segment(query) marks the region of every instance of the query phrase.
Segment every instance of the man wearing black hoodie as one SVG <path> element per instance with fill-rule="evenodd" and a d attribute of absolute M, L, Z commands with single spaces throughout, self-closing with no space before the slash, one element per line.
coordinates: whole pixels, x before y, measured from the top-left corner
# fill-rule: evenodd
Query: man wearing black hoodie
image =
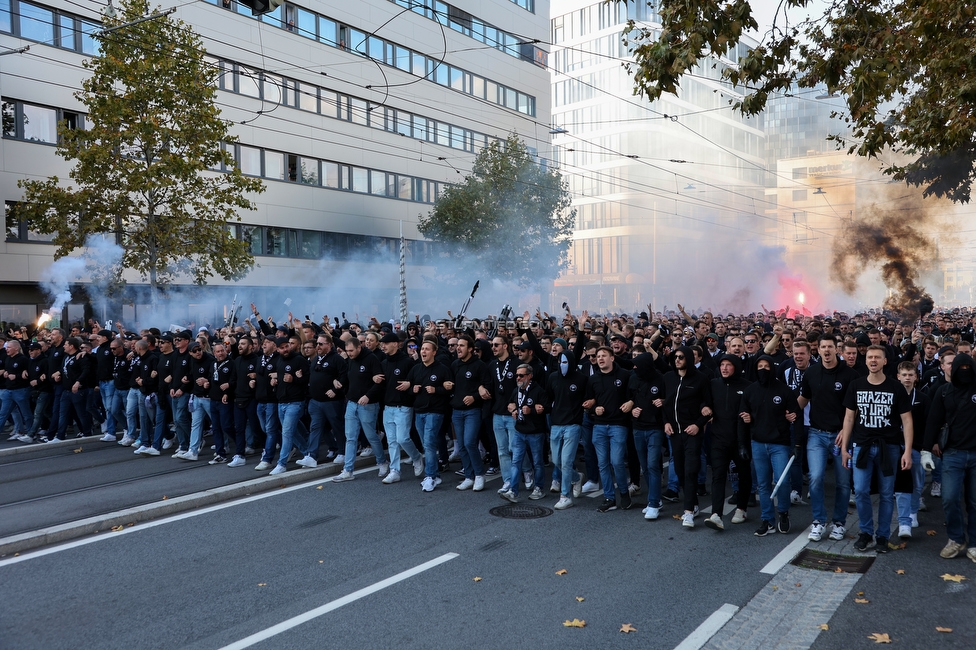
<path fill-rule="evenodd" d="M 604 512 L 616 510 L 615 481 L 620 493 L 620 507 L 625 510 L 631 507 L 632 501 L 628 491 L 628 475 L 626 467 L 627 443 L 627 426 L 633 404 L 628 395 L 629 372 L 615 365 L 613 351 L 610 347 L 600 346 L 596 353 L 597 372 L 590 377 L 586 387 L 586 398 L 582 407 L 590 411 L 593 422 L 592 440 L 598 460 L 599 472 L 605 499 L 597 511 Z"/>
<path fill-rule="evenodd" d="M 773 485 L 779 481 L 788 463 L 791 452 L 798 457 L 794 462 L 803 462 L 799 448 L 791 448 L 790 426 L 797 418 L 799 407 L 791 388 L 774 376 L 774 363 L 771 357 L 762 354 L 755 364 L 757 381 L 749 386 L 743 393 L 743 420 L 748 424 L 752 455 L 758 483 L 762 520 L 755 534 L 761 537 L 773 532 L 788 533 L 791 528 L 789 516 L 789 485 L 784 481 L 776 495 L 771 494 Z M 773 500 L 778 494 L 779 521 L 776 525 Z"/>
<path fill-rule="evenodd" d="M 389 447 L 390 471 L 383 480 L 384 485 L 400 481 L 401 449 L 406 452 L 412 463 L 415 477 L 421 479 L 424 475 L 424 457 L 416 447 L 410 436 L 413 423 L 413 393 L 409 376 L 415 362 L 402 350 L 399 336 L 390 332 L 382 337 L 380 345 L 384 353 L 381 363 L 386 386 L 384 403 L 383 422 Z"/>
<path fill-rule="evenodd" d="M 551 407 L 550 446 L 554 465 L 552 480 L 560 484 L 560 497 L 555 506 L 559 510 L 569 508 L 574 504 L 573 499 L 582 495 L 582 476 L 575 470 L 574 463 L 581 433 L 583 417 L 583 403 L 587 378 L 583 371 L 579 371 L 574 353 L 568 349 L 561 352 L 555 361 L 556 369 L 549 374 L 546 384 L 546 390 Z"/>
<path fill-rule="evenodd" d="M 683 491 L 684 511 L 681 524 L 686 528 L 694 528 L 694 517 L 698 511 L 696 487 L 701 460 L 703 429 L 708 419 L 702 409 L 711 408 L 711 400 L 709 378 L 694 367 L 694 353 L 689 346 L 681 346 L 673 354 L 674 370 L 665 374 L 666 398 L 664 415 L 665 421 L 665 432 L 671 441 L 673 454 L 673 461 Z"/>
<path fill-rule="evenodd" d="M 658 519 L 661 503 L 662 450 L 665 439 L 662 412 L 666 395 L 666 390 L 664 378 L 655 367 L 655 356 L 647 351 L 633 359 L 634 365 L 628 387 L 630 398 L 634 403 L 632 411 L 634 441 L 643 474 L 647 477 L 648 489 L 648 502 L 644 511 L 645 519 L 649 521 Z"/>
<path fill-rule="evenodd" d="M 519 475 L 526 451 L 530 449 L 534 470 L 533 489 L 528 498 L 535 500 L 542 499 L 545 495 L 542 489 L 544 482 L 544 442 L 547 431 L 546 410 L 547 395 L 543 387 L 534 380 L 534 373 L 532 365 L 525 363 L 519 365 L 516 372 L 517 388 L 510 397 L 508 408 L 515 423 L 516 432 L 512 440 L 512 464 L 507 481 L 510 487 L 499 495 L 504 499 L 516 504 L 519 490 Z"/>
<path fill-rule="evenodd" d="M 921 454 L 922 466 L 933 471 L 935 467 L 933 455 L 942 457 L 942 499 L 949 541 L 940 553 L 941 557 L 949 559 L 957 556 L 968 543 L 967 557 L 976 562 L 976 364 L 968 354 L 958 354 L 953 361 L 950 374 L 950 383 L 934 392 L 927 423 L 925 440 Z M 945 441 L 940 436 L 944 424 L 946 428 Z M 964 522 L 963 504 L 968 521 Z"/>
<path fill-rule="evenodd" d="M 746 521 L 746 512 L 752 489 L 752 476 L 749 463 L 751 452 L 746 436 L 742 415 L 745 411 L 742 404 L 743 394 L 750 384 L 741 376 L 741 358 L 734 355 L 720 356 L 718 370 L 721 378 L 711 378 L 712 413 L 711 432 L 712 514 L 705 522 L 706 526 L 718 530 L 724 530 L 722 515 L 724 507 L 726 481 L 730 462 L 734 462 L 739 474 L 738 490 L 735 495 L 737 507 L 731 523 L 742 523 Z"/>

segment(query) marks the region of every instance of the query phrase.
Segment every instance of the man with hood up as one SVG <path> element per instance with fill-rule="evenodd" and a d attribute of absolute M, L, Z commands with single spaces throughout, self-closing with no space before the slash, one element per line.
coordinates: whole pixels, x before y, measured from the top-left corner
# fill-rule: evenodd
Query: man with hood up
<path fill-rule="evenodd" d="M 967 557 L 976 562 L 976 364 L 968 354 L 958 354 L 952 362 L 950 382 L 934 393 L 928 418 L 921 459 L 924 469 L 934 470 L 935 465 L 933 455 L 942 457 L 942 500 L 949 541 L 940 553 L 941 557 L 948 559 L 958 556 L 968 543 Z M 942 438 L 943 425 L 947 430 Z M 966 511 L 964 521 L 963 504 Z"/>
<path fill-rule="evenodd" d="M 697 494 L 696 490 L 703 440 L 703 430 L 709 416 L 702 413 L 703 409 L 711 406 L 709 377 L 695 368 L 693 350 L 687 346 L 682 346 L 673 352 L 674 369 L 665 375 L 666 396 L 664 417 L 665 432 L 672 442 L 673 460 L 683 493 L 684 511 L 682 518 L 682 527 L 694 528 L 694 516 L 698 513 Z"/>
<path fill-rule="evenodd" d="M 550 448 L 554 466 L 551 479 L 560 484 L 560 497 L 554 508 L 560 510 L 568 508 L 574 504 L 573 499 L 582 495 L 582 476 L 575 470 L 574 463 L 581 433 L 583 417 L 583 403 L 587 379 L 585 374 L 579 370 L 576 358 L 572 351 L 567 349 L 560 352 L 556 360 L 556 369 L 548 375 L 546 386 L 546 391 L 551 408 L 550 415 Z M 660 473 L 660 458 L 657 469 Z"/>
<path fill-rule="evenodd" d="M 739 476 L 738 489 L 735 494 L 736 509 L 731 521 L 736 524 L 745 522 L 748 503 L 752 492 L 752 474 L 749 468 L 751 451 L 742 417 L 744 410 L 742 402 L 744 393 L 750 384 L 742 377 L 740 357 L 727 354 L 719 358 L 718 371 L 721 377 L 711 379 L 712 411 L 711 433 L 712 515 L 705 521 L 705 525 L 719 531 L 724 530 L 722 515 L 724 507 L 726 482 L 730 461 L 735 463 Z"/>
<path fill-rule="evenodd" d="M 635 406 L 631 411 L 634 441 L 643 474 L 646 476 L 648 485 L 648 499 L 647 506 L 644 510 L 645 519 L 649 521 L 658 519 L 661 504 L 662 450 L 665 443 L 662 411 L 666 395 L 666 388 L 664 378 L 655 367 L 655 355 L 646 351 L 633 359 L 634 366 L 629 383 L 629 395 Z"/>
<path fill-rule="evenodd" d="M 784 481 L 778 493 L 779 523 L 775 522 L 772 488 L 779 480 L 787 465 L 791 452 L 798 457 L 794 462 L 802 462 L 802 453 L 799 447 L 792 449 L 790 427 L 800 410 L 792 390 L 784 383 L 775 377 L 773 359 L 765 354 L 758 358 L 755 367 L 757 381 L 746 388 L 743 394 L 743 421 L 749 425 L 749 439 L 758 483 L 762 520 L 754 535 L 762 537 L 774 532 L 789 533 L 791 528 L 789 516 L 789 485 Z"/>

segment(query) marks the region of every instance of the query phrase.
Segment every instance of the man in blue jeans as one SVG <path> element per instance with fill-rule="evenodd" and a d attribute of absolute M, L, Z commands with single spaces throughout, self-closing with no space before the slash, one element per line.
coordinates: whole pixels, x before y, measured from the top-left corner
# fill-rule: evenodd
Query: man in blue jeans
<path fill-rule="evenodd" d="M 490 390 L 492 403 L 492 426 L 497 448 L 499 467 L 503 482 L 499 495 L 510 488 L 509 479 L 512 459 L 511 440 L 515 431 L 515 423 L 508 410 L 509 398 L 516 388 L 515 371 L 520 362 L 514 357 L 510 339 L 503 335 L 495 335 L 491 344 L 494 357 L 488 364 L 488 370 L 492 385 Z"/>
<path fill-rule="evenodd" d="M 969 354 L 958 354 L 952 362 L 950 383 L 935 391 L 926 426 L 926 435 L 921 454 L 922 464 L 926 469 L 933 470 L 935 466 L 933 455 L 942 457 L 943 485 L 942 500 L 945 517 L 948 542 L 940 553 L 941 557 L 948 559 L 956 557 L 967 547 L 966 556 L 976 563 L 976 367 Z M 940 434 L 944 424 L 947 428 L 944 446 L 941 442 Z"/>
<path fill-rule="evenodd" d="M 508 478 L 509 489 L 500 493 L 501 498 L 517 504 L 519 487 L 519 476 L 526 450 L 530 450 L 534 469 L 533 483 L 534 487 L 528 498 L 535 500 L 542 499 L 545 495 L 541 486 L 544 485 L 544 443 L 547 430 L 545 405 L 548 400 L 545 390 L 534 379 L 532 365 L 523 362 L 516 370 L 517 387 L 510 399 L 508 408 L 515 423 L 515 433 L 512 439 L 512 461 Z"/>
<path fill-rule="evenodd" d="M 431 493 L 442 481 L 439 474 L 438 449 L 443 422 L 449 409 L 450 392 L 444 387 L 451 377 L 450 368 L 437 360 L 438 345 L 433 338 L 424 341 L 420 347 L 420 363 L 414 365 L 409 378 L 415 398 L 414 402 L 415 424 L 423 443 L 425 459 L 424 467 L 425 477 L 422 482 L 422 491 Z"/>
<path fill-rule="evenodd" d="M 491 385 L 487 365 L 474 354 L 474 341 L 468 335 L 463 335 L 458 338 L 457 349 L 457 358 L 452 364 L 452 380 L 444 386 L 454 392 L 450 404 L 453 410 L 452 421 L 462 461 L 465 478 L 455 489 L 480 491 L 484 489 L 484 469 L 479 449 L 479 432 L 481 424 L 481 411 L 485 396 L 491 396 L 487 387 Z"/>
<path fill-rule="evenodd" d="M 812 541 L 821 541 L 828 522 L 825 498 L 824 481 L 828 459 L 836 450 L 838 455 L 842 441 L 841 430 L 846 412 L 843 401 L 850 383 L 857 378 L 856 372 L 838 359 L 836 341 L 832 336 L 826 335 L 818 341 L 819 364 L 811 364 L 801 381 L 798 405 L 802 408 L 809 406 L 810 426 L 807 430 L 805 445 L 802 438 L 803 432 L 797 442 L 806 448 L 810 477 L 810 500 L 813 520 L 808 538 Z M 846 533 L 846 523 L 850 494 L 850 470 L 840 462 L 839 454 L 834 460 L 834 500 L 829 539 L 836 541 L 843 540 Z"/>
<path fill-rule="evenodd" d="M 19 342 L 11 340 L 3 344 L 7 355 L 2 361 L 4 385 L 2 404 L 0 408 L 0 426 L 6 423 L 7 419 L 16 408 L 22 420 L 22 430 L 18 432 L 18 441 L 20 436 L 26 436 L 27 432 L 31 430 L 33 423 L 33 414 L 30 408 L 30 392 L 28 376 L 28 357 L 23 353 Z"/>
<path fill-rule="evenodd" d="M 550 447 L 554 466 L 552 477 L 560 486 L 560 497 L 555 506 L 556 510 L 563 510 L 574 505 L 573 498 L 579 498 L 582 493 L 582 476 L 575 470 L 574 463 L 582 430 L 584 393 L 587 379 L 585 374 L 579 369 L 573 351 L 565 350 L 556 357 L 557 369 L 549 374 L 546 385 L 547 394 L 551 409 Z"/>
<path fill-rule="evenodd" d="M 360 428 L 363 431 L 374 453 L 379 470 L 377 475 L 384 479 L 389 471 L 389 464 L 376 428 L 379 409 L 379 401 L 383 393 L 383 380 L 375 381 L 383 375 L 381 365 L 375 354 L 369 352 L 358 338 L 351 338 L 345 342 L 348 371 L 348 384 L 344 426 L 345 432 L 344 468 L 342 472 L 333 478 L 333 482 L 349 481 L 356 477 L 353 473 Z"/>
<path fill-rule="evenodd" d="M 882 345 L 870 345 L 867 350 L 865 359 L 869 375 L 852 381 L 844 401 L 846 412 L 842 433 L 842 460 L 845 464 L 853 458 L 854 485 L 860 532 L 854 547 L 856 551 L 867 551 L 874 541 L 877 553 L 887 553 L 889 549 L 890 528 L 894 509 L 894 488 L 896 464 L 900 455 L 900 467 L 908 471 L 912 465 L 913 423 L 911 412 L 911 401 L 903 386 L 893 379 L 885 375 L 886 351 Z M 871 476 L 877 476 L 879 492 L 878 524 L 875 530 L 871 497 Z M 849 444 L 853 446 L 852 452 L 848 451 Z"/>
<path fill-rule="evenodd" d="M 661 412 L 666 394 L 664 378 L 655 367 L 656 352 L 645 352 L 634 358 L 634 367 L 629 384 L 629 395 L 634 404 L 632 411 L 634 440 L 641 467 L 648 484 L 648 499 L 644 514 L 646 520 L 650 521 L 658 519 L 661 504 L 661 496 L 662 454 L 665 437 L 663 426 L 664 421 Z"/>
<path fill-rule="evenodd" d="M 600 513 L 616 510 L 618 506 L 615 494 L 620 494 L 620 508 L 625 510 L 631 507 L 632 501 L 628 492 L 629 478 L 626 466 L 627 452 L 627 423 L 633 404 L 628 394 L 630 372 L 615 365 L 613 350 L 605 345 L 597 349 L 595 358 L 598 371 L 591 376 L 587 384 L 583 407 L 590 411 L 593 422 L 593 444 L 597 455 L 600 477 L 604 494 L 604 501 L 597 509 Z"/>

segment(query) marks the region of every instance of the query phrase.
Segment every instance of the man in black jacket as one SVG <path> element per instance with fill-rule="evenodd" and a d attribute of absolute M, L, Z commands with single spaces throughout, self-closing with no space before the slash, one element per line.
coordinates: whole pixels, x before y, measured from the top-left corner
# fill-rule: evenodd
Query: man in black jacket
<path fill-rule="evenodd" d="M 533 481 L 534 487 L 528 498 L 538 500 L 545 496 L 541 486 L 544 485 L 544 444 L 547 428 L 545 413 L 547 398 L 544 388 L 535 381 L 533 368 L 530 364 L 524 363 L 519 365 L 516 371 L 517 388 L 510 397 L 508 409 L 515 422 L 515 433 L 512 440 L 512 462 L 510 474 L 507 478 L 510 488 L 499 495 L 504 499 L 514 503 L 518 502 L 519 476 L 522 464 L 527 448 L 531 451 L 534 473 Z"/>
<path fill-rule="evenodd" d="M 742 416 L 743 412 L 742 397 L 749 384 L 741 375 L 741 359 L 734 355 L 722 355 L 717 368 L 721 377 L 711 379 L 712 418 L 711 425 L 712 513 L 704 525 L 717 530 L 724 530 L 722 515 L 724 507 L 726 483 L 730 462 L 734 463 L 739 476 L 738 489 L 735 494 L 736 509 L 731 522 L 738 524 L 746 521 L 746 512 L 752 489 L 752 473 L 750 467 L 751 450 L 744 434 Z"/>
<path fill-rule="evenodd" d="M 479 450 L 479 434 L 481 423 L 481 410 L 484 398 L 491 384 L 486 364 L 474 355 L 474 341 L 468 335 L 463 335 L 458 338 L 457 349 L 457 358 L 451 366 L 453 378 L 447 387 L 453 391 L 451 406 L 453 410 L 452 421 L 460 450 L 465 478 L 455 489 L 481 491 L 484 487 L 484 469 Z"/>
<path fill-rule="evenodd" d="M 410 372 L 415 362 L 407 354 L 402 351 L 400 338 L 396 334 L 388 333 L 381 338 L 380 345 L 383 352 L 381 362 L 382 372 L 385 382 L 383 421 L 389 447 L 390 471 L 383 480 L 383 484 L 391 484 L 401 480 L 401 449 L 406 452 L 413 466 L 414 476 L 419 479 L 424 476 L 424 457 L 416 447 L 410 436 L 413 423 L 413 394 L 409 378 Z"/>
<path fill-rule="evenodd" d="M 345 387 L 348 383 L 348 374 L 346 361 L 335 349 L 331 335 L 323 331 L 316 338 L 316 354 L 310 361 L 309 394 L 309 409 L 310 423 L 309 452 L 313 458 L 318 459 L 318 448 L 323 433 L 328 433 L 327 442 L 329 450 L 326 460 L 334 460 L 339 463 L 344 463 L 344 448 L 341 455 L 339 445 L 345 445 L 344 419 L 345 397 Z"/>
<path fill-rule="evenodd" d="M 97 347 L 91 352 L 94 359 L 98 391 L 105 413 L 105 433 L 100 440 L 104 442 L 116 442 L 116 429 L 122 425 L 121 421 L 117 420 L 113 406 L 115 391 L 115 385 L 113 375 L 115 367 L 113 355 L 111 351 L 111 343 L 113 339 L 113 334 L 110 330 L 104 329 L 97 332 L 96 337 Z"/>
<path fill-rule="evenodd" d="M 629 509 L 633 503 L 628 492 L 629 481 L 626 465 L 627 451 L 627 426 L 633 404 L 628 394 L 629 372 L 615 365 L 613 350 L 606 346 L 600 346 L 596 353 L 597 371 L 589 378 L 586 388 L 586 399 L 582 405 L 590 412 L 593 423 L 592 441 L 596 452 L 605 501 L 597 508 L 598 512 L 609 512 L 617 509 L 616 492 L 620 493 L 620 508 Z"/>
<path fill-rule="evenodd" d="M 420 350 L 421 363 L 415 364 L 409 377 L 414 396 L 415 425 L 424 445 L 425 463 L 425 477 L 422 483 L 422 491 L 432 492 L 442 481 L 439 475 L 438 450 L 442 424 L 449 409 L 448 405 L 450 393 L 445 386 L 451 377 L 449 368 L 437 360 L 437 343 L 433 337 L 421 343 Z"/>
<path fill-rule="evenodd" d="M 3 345 L 6 353 L 2 366 L 4 385 L 2 404 L 0 408 L 0 427 L 6 422 L 16 408 L 22 420 L 20 432 L 15 428 L 16 439 L 23 442 L 33 425 L 33 414 L 30 408 L 29 363 L 28 357 L 22 353 L 21 345 L 18 341 L 10 340 Z"/>
<path fill-rule="evenodd" d="M 212 417 L 215 442 L 219 439 L 222 447 L 223 441 L 223 432 L 222 423 L 211 415 L 211 393 L 215 391 L 218 396 L 222 395 L 219 384 L 213 385 L 218 381 L 229 382 L 229 360 L 223 343 L 214 344 L 214 353 L 223 357 L 221 372 L 214 373 L 216 361 L 214 356 L 205 352 L 199 342 L 194 342 L 188 348 L 190 362 L 187 376 L 190 380 L 190 399 L 187 407 L 191 417 L 189 445 L 187 451 L 180 451 L 174 456 L 189 461 L 197 461 L 203 440 L 203 430 L 206 417 Z"/>
<path fill-rule="evenodd" d="M 376 355 L 370 353 L 357 338 L 351 338 L 345 342 L 349 383 L 346 398 L 344 467 L 342 472 L 333 478 L 333 482 L 341 482 L 355 479 L 353 472 L 360 429 L 362 429 L 374 452 L 379 469 L 379 475 L 384 478 L 389 470 L 389 465 L 380 439 L 376 431 L 379 403 L 383 393 L 382 368 Z"/>
<path fill-rule="evenodd" d="M 554 466 L 552 480 L 560 484 L 560 497 L 554 507 L 560 510 L 573 506 L 573 498 L 579 498 L 582 493 L 582 476 L 575 470 L 574 463 L 582 429 L 584 396 L 587 377 L 579 368 L 574 353 L 568 349 L 561 352 L 554 360 L 556 369 L 548 375 L 546 389 L 548 402 L 551 406 L 550 417 L 550 447 Z"/>
<path fill-rule="evenodd" d="M 702 411 L 711 406 L 709 377 L 694 368 L 694 353 L 689 346 L 678 347 L 673 354 L 674 370 L 665 374 L 666 398 L 664 415 L 665 421 L 665 432 L 671 441 L 673 454 L 673 463 L 683 492 L 684 510 L 682 517 L 682 527 L 694 528 L 694 518 L 698 511 L 696 487 L 700 468 L 704 426 L 709 416 Z"/>
<path fill-rule="evenodd" d="M 277 466 L 268 474 L 273 475 L 284 473 L 293 449 L 303 455 L 296 463 L 304 467 L 317 467 L 317 461 L 308 454 L 308 432 L 301 420 L 305 410 L 305 405 L 308 395 L 308 385 L 309 365 L 307 360 L 300 352 L 289 337 L 283 336 L 276 340 L 279 353 L 274 373 L 272 377 L 272 383 L 276 388 L 279 421 L 282 429 L 282 445 Z M 244 465 L 244 457 L 235 455 L 234 461 L 240 460 L 240 465 Z"/>
<path fill-rule="evenodd" d="M 231 360 L 231 368 L 233 404 L 233 418 L 235 441 L 244 441 L 245 454 L 254 453 L 254 449 L 262 446 L 254 439 L 262 432 L 255 396 L 259 360 L 252 342 L 250 338 L 242 337 L 237 344 L 237 356 Z M 270 461 L 262 466 L 263 459 L 254 469 L 260 471 L 270 468 Z M 251 438 L 247 439 L 249 427 Z"/>
<path fill-rule="evenodd" d="M 76 435 L 81 438 L 90 435 L 92 424 L 91 417 L 87 409 L 88 399 L 94 379 L 94 373 L 89 356 L 81 353 L 82 341 L 76 337 L 71 337 L 65 341 L 64 350 L 64 364 L 62 370 L 62 382 L 64 389 L 61 405 L 61 410 L 57 435 L 58 439 L 64 440 L 67 426 L 73 413 L 81 423 L 81 428 Z"/>

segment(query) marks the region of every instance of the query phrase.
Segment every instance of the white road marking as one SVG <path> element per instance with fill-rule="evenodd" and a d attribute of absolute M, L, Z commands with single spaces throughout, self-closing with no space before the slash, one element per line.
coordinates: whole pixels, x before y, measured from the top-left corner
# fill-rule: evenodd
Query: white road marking
<path fill-rule="evenodd" d="M 239 650 L 247 648 L 353 602 L 456 558 L 459 554 L 451 552 L 402 572 L 333 601 L 294 617 L 226 646 L 221 650 Z"/>
<path fill-rule="evenodd" d="M 298 490 L 320 485 L 328 482 L 332 482 L 334 477 L 328 477 L 294 485 L 195 510 L 185 512 L 157 520 L 145 522 L 118 532 L 108 532 L 9 558 L 0 560 L 0 568 L 28 560 L 98 542 L 115 539 L 119 536 L 132 533 L 202 515 Z M 352 472 L 356 474 L 378 471 L 376 465 Z"/>
<path fill-rule="evenodd" d="M 759 571 L 766 574 L 774 575 L 783 567 L 793 559 L 808 542 L 808 529 L 805 527 L 798 537 L 782 550 Z"/>
<path fill-rule="evenodd" d="M 677 646 L 674 650 L 699 650 L 739 611 L 739 607 L 731 604 L 725 604 L 712 614 Z"/>

